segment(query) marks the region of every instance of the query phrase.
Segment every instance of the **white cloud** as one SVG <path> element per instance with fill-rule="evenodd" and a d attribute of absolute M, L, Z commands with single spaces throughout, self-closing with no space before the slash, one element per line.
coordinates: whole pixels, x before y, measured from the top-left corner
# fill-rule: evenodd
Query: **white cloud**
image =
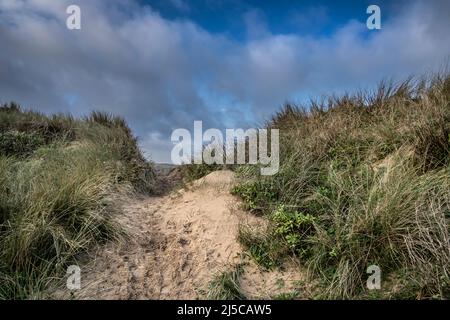
<path fill-rule="evenodd" d="M 287 100 L 295 98 L 300 93 L 313 95 L 374 84 L 384 77 L 400 77 L 425 71 L 441 66 L 449 58 L 450 50 L 449 21 L 445 18 L 450 11 L 448 2 L 419 2 L 384 24 L 382 31 L 368 31 L 363 23 L 351 21 L 326 38 L 314 38 L 309 36 L 272 34 L 257 13 L 246 15 L 250 38 L 243 43 L 219 34 L 212 34 L 189 21 L 168 21 L 148 7 L 142 8 L 137 2 L 121 0 L 104 1 L 84 0 L 78 1 L 82 11 L 82 30 L 70 31 L 65 28 L 66 8 L 72 1 L 34 0 L 0 0 L 0 99 L 4 101 L 15 100 L 29 107 L 36 107 L 46 112 L 67 111 L 80 114 L 96 108 L 124 115 L 142 139 L 142 144 L 157 161 L 169 161 L 171 129 L 182 127 L 190 128 L 194 120 L 201 120 L 209 127 L 221 127 L 225 116 L 229 122 L 231 114 L 237 127 L 243 127 L 249 114 L 257 121 L 266 117 Z M 230 101 L 230 106 L 224 108 L 223 101 Z M 201 90 L 210 90 L 206 96 Z"/>

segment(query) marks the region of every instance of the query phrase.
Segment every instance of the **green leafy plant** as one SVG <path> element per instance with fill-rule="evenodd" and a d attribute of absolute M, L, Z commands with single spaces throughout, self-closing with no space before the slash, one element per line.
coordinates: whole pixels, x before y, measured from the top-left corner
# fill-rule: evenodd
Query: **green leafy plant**
<path fill-rule="evenodd" d="M 314 224 L 315 218 L 309 214 L 305 214 L 298 212 L 286 210 L 285 205 L 280 205 L 271 217 L 275 224 L 275 229 L 274 231 L 276 235 L 281 237 L 287 244 L 289 248 L 301 256 L 303 256 L 307 254 L 304 241 L 314 232 Z"/>
<path fill-rule="evenodd" d="M 240 196 L 242 198 L 247 209 L 252 210 L 256 212 L 265 212 L 270 205 L 270 204 L 275 202 L 278 197 L 278 193 L 274 186 L 268 181 L 263 180 L 253 182 L 255 181 L 240 184 L 232 188 L 232 194 Z"/>

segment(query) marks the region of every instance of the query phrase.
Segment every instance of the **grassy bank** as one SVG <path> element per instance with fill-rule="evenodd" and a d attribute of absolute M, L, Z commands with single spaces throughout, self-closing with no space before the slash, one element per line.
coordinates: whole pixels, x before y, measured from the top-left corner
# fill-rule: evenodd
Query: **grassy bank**
<path fill-rule="evenodd" d="M 83 119 L 77 119 L 64 115 L 45 116 L 31 111 L 23 111 L 15 104 L 0 106 L 0 299 L 39 298 L 53 277 L 64 274 L 66 266 L 72 262 L 76 254 L 84 251 L 96 243 L 119 237 L 120 231 L 111 218 L 115 207 L 114 195 L 125 190 L 133 189 L 139 192 L 152 192 L 154 185 L 153 169 L 144 159 L 130 130 L 123 119 L 96 112 Z"/>
<path fill-rule="evenodd" d="M 237 169 L 242 181 L 232 191 L 243 199 L 247 209 L 267 217 L 271 222 L 267 231 L 262 234 L 242 228 L 238 238 L 258 263 L 267 268 L 278 267 L 286 256 L 296 256 L 308 269 L 313 277 L 320 279 L 319 298 L 449 298 L 450 253 L 449 232 L 450 204 L 450 77 L 445 75 L 426 80 L 410 81 L 397 85 L 381 84 L 376 91 L 328 98 L 303 107 L 288 105 L 273 117 L 267 127 L 280 129 L 280 172 L 273 176 L 260 177 L 258 168 L 246 165 Z M 366 290 L 367 268 L 370 264 L 380 266 L 382 274 L 382 290 Z"/>

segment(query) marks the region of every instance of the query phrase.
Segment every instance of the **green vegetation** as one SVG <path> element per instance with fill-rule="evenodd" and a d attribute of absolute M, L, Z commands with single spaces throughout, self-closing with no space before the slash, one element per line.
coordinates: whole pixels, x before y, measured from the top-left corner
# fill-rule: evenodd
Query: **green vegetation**
<path fill-rule="evenodd" d="M 208 291 L 207 289 L 206 299 L 211 300 L 246 300 L 246 297 L 242 291 L 239 284 L 240 280 L 243 270 L 243 264 L 237 264 L 229 271 L 227 271 L 217 274 L 214 278 L 209 284 Z"/>
<path fill-rule="evenodd" d="M 43 291 L 54 277 L 64 274 L 66 266 L 74 261 L 77 254 L 104 240 L 118 238 L 123 233 L 111 218 L 114 208 L 114 195 L 133 188 L 139 192 L 152 192 L 154 185 L 153 167 L 145 161 L 138 148 L 134 137 L 123 119 L 96 112 L 83 119 L 75 119 L 70 116 L 58 115 L 48 117 L 38 113 L 22 110 L 15 104 L 0 106 L 0 299 L 25 299 L 42 297 Z"/>
<path fill-rule="evenodd" d="M 277 238 L 274 232 L 256 232 L 246 225 L 240 225 L 238 235 L 238 241 L 244 246 L 251 257 L 262 267 L 267 270 L 271 270 L 281 265 L 283 258 L 287 253 L 287 247 L 281 244 L 281 243 Z"/>
<path fill-rule="evenodd" d="M 445 75 L 426 80 L 410 81 L 397 85 L 380 84 L 377 91 L 329 98 L 305 107 L 286 105 L 266 126 L 280 129 L 280 171 L 274 176 L 261 176 L 258 166 L 231 166 L 241 180 L 231 191 L 242 198 L 246 209 L 268 219 L 267 229 L 256 231 L 244 226 L 240 227 L 238 239 L 253 259 L 266 269 L 281 267 L 285 258 L 296 258 L 307 267 L 319 288 L 315 298 L 339 299 L 344 298 L 383 299 L 450 298 L 450 75 Z M 122 233 L 112 218 L 115 195 L 132 187 L 139 192 L 152 193 L 156 184 L 152 166 L 145 161 L 130 130 L 123 119 L 96 112 L 81 120 L 64 115 L 45 116 L 38 113 L 23 111 L 14 103 L 0 107 L 0 299 L 40 298 L 52 279 L 61 275 L 78 254 L 99 242 L 120 237 Z M 210 284 L 207 299 L 246 299 L 239 286 L 243 266 L 238 265 L 233 270 L 219 274 Z M 376 264 L 382 269 L 382 291 L 366 290 L 367 268 Z M 190 165 L 183 168 L 186 179 L 192 180 L 225 166 Z M 297 292 L 280 295 L 282 299 L 296 298 Z"/>
<path fill-rule="evenodd" d="M 270 224 L 265 232 L 241 228 L 239 239 L 256 262 L 267 268 L 277 267 L 286 256 L 297 257 L 321 283 L 320 298 L 373 298 L 374 293 L 379 298 L 450 298 L 450 244 L 449 240 L 450 198 L 450 76 L 446 75 L 426 80 L 410 81 L 397 85 L 381 84 L 377 91 L 329 98 L 306 107 L 288 105 L 273 117 L 267 127 L 280 129 L 280 172 L 272 176 L 260 176 L 257 166 L 242 166 L 236 169 L 241 181 L 232 191 L 243 199 L 248 210 L 268 217 Z M 377 264 L 382 269 L 382 290 L 376 293 L 366 290 L 367 266 Z"/>

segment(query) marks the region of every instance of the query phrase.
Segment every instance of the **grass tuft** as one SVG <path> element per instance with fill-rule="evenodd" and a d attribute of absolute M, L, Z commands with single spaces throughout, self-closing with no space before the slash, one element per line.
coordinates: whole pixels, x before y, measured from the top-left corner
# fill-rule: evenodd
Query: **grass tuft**
<path fill-rule="evenodd" d="M 206 299 L 211 300 L 246 300 L 246 296 L 242 291 L 239 283 L 243 270 L 242 264 L 238 264 L 233 267 L 232 270 L 223 272 L 216 275 L 213 280 L 209 284 Z"/>

